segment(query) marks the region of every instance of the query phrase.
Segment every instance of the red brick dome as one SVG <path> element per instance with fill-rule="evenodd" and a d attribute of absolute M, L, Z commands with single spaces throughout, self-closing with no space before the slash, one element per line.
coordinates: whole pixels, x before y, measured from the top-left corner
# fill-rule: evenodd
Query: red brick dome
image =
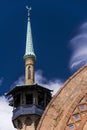
<path fill-rule="evenodd" d="M 87 65 L 86 65 L 83 67 L 78 71 L 71 77 L 67 80 L 63 86 L 52 99 L 48 106 L 47 107 L 42 117 L 38 126 L 37 130 L 87 130 Z"/>

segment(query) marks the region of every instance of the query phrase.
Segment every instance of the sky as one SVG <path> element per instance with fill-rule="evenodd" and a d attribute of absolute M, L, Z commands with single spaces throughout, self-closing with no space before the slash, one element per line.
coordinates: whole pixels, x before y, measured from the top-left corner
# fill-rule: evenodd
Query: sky
<path fill-rule="evenodd" d="M 63 1 L 65 0 L 56 0 L 54 1 L 50 0 L 46 1 L 46 0 L 42 1 L 38 0 L 37 1 L 33 0 L 27 1 L 29 0 L 1 0 L 0 3 L 0 62 L 0 95 L 2 95 L 7 92 L 9 91 L 9 90 L 20 77 L 24 76 L 25 71 L 24 66 L 24 62 L 23 58 L 25 51 L 26 42 L 27 20 L 27 14 L 26 5 L 30 6 L 32 7 L 31 16 L 31 24 L 33 40 L 34 47 L 35 53 L 37 58 L 35 64 L 35 71 L 39 71 L 38 70 L 42 71 L 42 75 L 48 80 L 46 81 L 51 81 L 60 80 L 61 82 L 65 82 L 77 69 L 78 68 L 78 64 L 80 63 L 80 67 L 84 63 L 80 58 L 85 56 L 85 58 L 87 54 L 85 46 L 87 46 L 86 41 L 86 30 L 87 26 L 86 22 L 87 16 L 87 8 L 86 6 L 87 2 L 85 1 L 79 0 L 79 2 L 75 0 L 71 1 L 69 0 Z M 85 53 L 80 56 L 76 55 L 78 50 L 78 53 L 82 51 L 84 53 L 84 49 L 85 47 Z M 81 36 L 83 36 L 83 38 L 85 34 L 85 41 L 84 46 L 83 45 L 83 41 L 80 40 Z"/>
<path fill-rule="evenodd" d="M 26 5 L 30 6 L 32 7 L 31 16 L 31 24 L 33 40 L 34 48 L 36 56 L 35 69 L 35 75 L 36 79 L 35 82 L 40 84 L 46 87 L 54 90 L 54 94 L 55 94 L 65 81 L 75 72 L 81 67 L 85 64 L 87 63 L 87 0 L 36 0 L 0 0 L 0 113 L 0 122 L 2 122 L 0 125 L 0 130 L 6 129 L 7 130 L 14 130 L 14 129 L 11 123 L 12 110 L 13 109 L 8 106 L 8 102 L 7 101 L 3 95 L 7 92 L 13 87 L 17 84 L 21 84 L 24 83 L 24 74 L 25 72 L 23 56 L 24 56 L 26 43 L 27 20 L 27 14 Z M 8 114 L 9 120 L 5 120 L 5 124 L 7 123 L 8 128 L 5 128 L 4 121 L 5 118 Z M 7 111 L 3 111 L 6 109 L 7 107 Z"/>
<path fill-rule="evenodd" d="M 44 76 L 48 82 L 50 81 L 54 81 L 59 80 L 64 83 L 74 72 L 86 62 L 87 58 L 86 46 L 87 46 L 86 42 L 87 40 L 86 36 L 87 30 L 87 1 L 85 0 L 78 0 L 80 1 L 72 0 L 74 1 L 66 0 L 54 0 L 56 1 L 48 0 L 41 1 L 39 0 L 35 1 L 35 0 L 1 0 L 0 3 L 0 62 L 0 95 L 2 95 L 7 92 L 9 91 L 9 90 L 20 77 L 24 76 L 25 71 L 24 66 L 24 62 L 23 58 L 25 51 L 26 42 L 27 20 L 27 14 L 26 5 L 30 6 L 32 7 L 31 16 L 31 24 L 33 40 L 34 47 L 35 53 L 37 58 L 35 64 L 35 71 L 37 72 L 38 70 L 42 71 L 43 78 Z M 86 59 L 82 60 L 85 55 Z M 85 39 L 86 40 L 81 40 L 81 39 Z M 83 43 L 84 41 L 84 45 L 83 47 Z M 85 48 L 85 52 L 84 54 L 84 50 Z"/>

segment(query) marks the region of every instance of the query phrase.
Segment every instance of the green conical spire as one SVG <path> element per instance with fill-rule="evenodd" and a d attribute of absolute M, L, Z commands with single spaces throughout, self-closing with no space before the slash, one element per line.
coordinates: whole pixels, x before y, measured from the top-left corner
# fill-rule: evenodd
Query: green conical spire
<path fill-rule="evenodd" d="M 33 45 L 32 34 L 31 29 L 30 18 L 30 14 L 31 6 L 30 9 L 27 5 L 26 7 L 28 11 L 28 19 L 27 30 L 26 43 L 26 48 L 24 58 L 25 59 L 29 57 L 31 57 L 35 58 L 36 57 L 34 51 Z"/>

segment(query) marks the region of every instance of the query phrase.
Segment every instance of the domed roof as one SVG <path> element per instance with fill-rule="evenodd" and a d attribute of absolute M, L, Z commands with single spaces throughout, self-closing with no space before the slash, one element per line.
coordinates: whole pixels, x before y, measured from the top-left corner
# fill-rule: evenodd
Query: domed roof
<path fill-rule="evenodd" d="M 85 65 L 73 75 L 73 76 L 69 78 L 52 99 L 51 101 L 47 107 L 39 123 L 37 130 L 72 130 L 70 129 L 74 130 L 74 128 L 77 129 L 82 130 L 84 126 L 87 119 L 87 111 L 86 113 L 87 107 L 87 88 L 87 65 Z M 85 118 L 83 118 L 82 114 L 83 114 Z M 71 124 L 70 122 L 71 120 Z M 84 120 L 84 124 L 83 122 Z"/>

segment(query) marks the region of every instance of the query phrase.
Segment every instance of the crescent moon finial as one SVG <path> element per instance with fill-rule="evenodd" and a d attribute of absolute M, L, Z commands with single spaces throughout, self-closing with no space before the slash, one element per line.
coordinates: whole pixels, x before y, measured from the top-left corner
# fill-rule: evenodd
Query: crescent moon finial
<path fill-rule="evenodd" d="M 28 18 L 30 16 L 30 12 L 32 8 L 27 6 L 26 5 L 26 9 L 28 10 Z"/>

